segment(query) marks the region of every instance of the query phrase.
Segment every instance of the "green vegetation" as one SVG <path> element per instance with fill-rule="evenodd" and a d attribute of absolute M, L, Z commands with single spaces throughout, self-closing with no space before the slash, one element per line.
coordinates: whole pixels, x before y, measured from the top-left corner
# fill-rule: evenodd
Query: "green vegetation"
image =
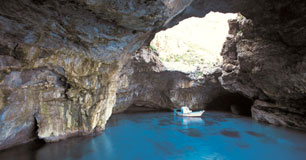
<path fill-rule="evenodd" d="M 237 33 L 237 35 L 242 35 L 243 34 L 242 30 L 239 30 Z"/>
<path fill-rule="evenodd" d="M 191 46 L 190 49 L 189 47 L 185 53 L 180 53 L 164 54 L 160 54 L 160 57 L 162 61 L 167 62 L 175 62 L 182 63 L 186 65 L 193 66 L 197 66 L 201 67 L 205 66 L 209 66 L 214 65 L 212 64 L 217 62 L 211 60 L 211 57 L 214 57 L 215 60 L 215 54 L 208 50 L 204 48 L 202 48 L 195 46 Z"/>
<path fill-rule="evenodd" d="M 240 20 L 244 19 L 245 17 L 239 12 L 237 16 L 237 19 Z"/>
<path fill-rule="evenodd" d="M 193 53 L 194 52 L 188 53 L 188 52 L 184 54 L 174 54 L 166 56 L 161 57 L 161 60 L 167 62 L 179 62 L 183 63 L 187 65 L 194 65 L 192 66 L 202 65 L 206 63 L 204 58 L 201 55 Z"/>
<path fill-rule="evenodd" d="M 157 50 L 154 46 L 150 45 L 149 48 L 154 51 L 158 51 Z"/>

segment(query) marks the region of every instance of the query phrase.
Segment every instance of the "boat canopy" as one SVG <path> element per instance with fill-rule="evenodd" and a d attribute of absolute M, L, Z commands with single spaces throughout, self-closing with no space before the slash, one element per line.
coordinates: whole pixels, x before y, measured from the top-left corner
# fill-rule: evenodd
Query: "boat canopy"
<path fill-rule="evenodd" d="M 192 112 L 187 106 L 183 106 L 182 108 L 181 106 L 181 112 L 184 113 L 191 113 Z"/>

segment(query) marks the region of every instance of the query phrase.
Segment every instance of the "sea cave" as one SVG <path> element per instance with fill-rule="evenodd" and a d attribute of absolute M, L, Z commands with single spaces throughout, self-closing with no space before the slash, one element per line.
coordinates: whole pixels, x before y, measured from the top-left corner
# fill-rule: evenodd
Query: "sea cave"
<path fill-rule="evenodd" d="M 285 1 L 269 0 L 254 1 L 250 0 L 60 0 L 2 0 L 0 8 L 0 159 L 157 159 L 243 159 L 305 159 L 306 153 L 306 2 L 302 0 Z M 205 111 L 200 117 L 186 117 L 176 114 L 184 105 L 193 111 Z"/>

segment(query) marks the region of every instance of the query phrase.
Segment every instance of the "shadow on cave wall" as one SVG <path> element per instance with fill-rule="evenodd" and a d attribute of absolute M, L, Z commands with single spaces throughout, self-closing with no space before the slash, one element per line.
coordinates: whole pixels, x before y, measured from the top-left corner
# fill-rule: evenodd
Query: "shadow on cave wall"
<path fill-rule="evenodd" d="M 123 113 L 139 113 L 154 112 L 172 112 L 172 110 L 170 109 L 165 109 L 158 107 L 154 108 L 145 106 L 140 106 L 132 104 L 129 108 L 128 106 L 128 110 L 127 108 Z"/>
<path fill-rule="evenodd" d="M 209 103 L 205 104 L 205 110 L 208 111 L 221 111 L 230 112 L 234 114 L 247 116 L 251 116 L 251 105 L 252 107 L 254 101 L 240 94 L 236 93 L 226 93 L 228 94 L 223 94 L 218 96 L 213 100 Z M 128 109 L 123 112 L 124 113 L 136 113 L 157 112 L 172 112 L 172 110 L 170 109 L 158 107 L 159 106 L 155 107 L 150 106 L 150 107 L 143 105 L 138 105 L 132 104 Z"/>
<path fill-rule="evenodd" d="M 240 94 L 236 93 L 226 93 L 228 94 L 224 94 L 217 97 L 212 101 L 210 103 L 206 104 L 206 110 L 210 110 L 225 111 L 240 115 L 251 116 L 251 107 L 253 104 L 253 100 L 246 97 Z"/>

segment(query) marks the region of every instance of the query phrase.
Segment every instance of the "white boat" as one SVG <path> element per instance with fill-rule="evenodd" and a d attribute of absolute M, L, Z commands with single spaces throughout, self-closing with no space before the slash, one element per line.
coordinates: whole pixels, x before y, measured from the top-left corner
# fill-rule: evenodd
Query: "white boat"
<path fill-rule="evenodd" d="M 189 113 L 183 113 L 177 112 L 176 114 L 180 116 L 193 117 L 199 117 L 205 112 L 203 109 L 202 111 L 198 111 Z"/>
<path fill-rule="evenodd" d="M 188 107 L 184 106 L 185 107 L 181 107 L 181 111 L 180 112 L 176 112 L 176 111 L 175 109 L 175 113 L 180 116 L 193 117 L 199 117 L 205 112 L 204 110 L 192 112 Z"/>

